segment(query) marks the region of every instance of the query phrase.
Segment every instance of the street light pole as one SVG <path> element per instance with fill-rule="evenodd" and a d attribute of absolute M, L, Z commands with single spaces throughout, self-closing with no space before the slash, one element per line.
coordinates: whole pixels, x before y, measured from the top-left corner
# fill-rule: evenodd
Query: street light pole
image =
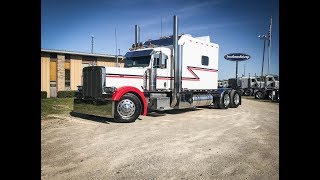
<path fill-rule="evenodd" d="M 116 60 L 116 62 L 117 60 L 116 67 L 119 67 L 118 62 L 118 57 L 120 53 L 120 49 L 118 49 L 118 52 Z"/>
<path fill-rule="evenodd" d="M 261 88 L 263 76 L 263 72 L 264 62 L 265 46 L 265 44 L 267 37 L 266 35 L 260 35 L 258 36 L 259 38 L 264 40 L 263 54 L 262 63 L 262 69 L 261 73 L 260 88 Z"/>
<path fill-rule="evenodd" d="M 236 80 L 238 77 L 238 59 L 236 62 Z"/>

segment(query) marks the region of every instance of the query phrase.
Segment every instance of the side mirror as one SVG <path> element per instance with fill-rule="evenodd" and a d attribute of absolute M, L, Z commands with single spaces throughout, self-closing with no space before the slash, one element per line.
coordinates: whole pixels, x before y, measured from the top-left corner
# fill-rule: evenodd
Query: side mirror
<path fill-rule="evenodd" d="M 169 57 L 161 52 L 160 54 L 159 61 L 159 67 L 162 69 L 166 67 L 166 61 L 168 58 Z"/>

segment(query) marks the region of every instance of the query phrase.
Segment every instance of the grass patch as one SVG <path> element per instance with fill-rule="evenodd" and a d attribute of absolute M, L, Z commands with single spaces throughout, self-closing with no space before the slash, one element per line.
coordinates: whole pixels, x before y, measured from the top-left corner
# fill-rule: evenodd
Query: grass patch
<path fill-rule="evenodd" d="M 50 114 L 60 114 L 69 113 L 72 109 L 73 111 L 73 98 L 48 98 L 44 99 L 41 99 L 41 116 L 46 116 Z"/>

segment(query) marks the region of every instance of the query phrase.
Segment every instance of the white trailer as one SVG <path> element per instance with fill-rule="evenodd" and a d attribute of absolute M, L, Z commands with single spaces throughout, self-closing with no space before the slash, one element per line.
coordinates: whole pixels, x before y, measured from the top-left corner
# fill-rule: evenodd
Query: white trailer
<path fill-rule="evenodd" d="M 178 35 L 178 21 L 177 16 L 174 16 L 173 36 L 147 41 L 142 44 L 138 42 L 139 36 L 136 28 L 136 41 L 131 50 L 125 54 L 125 68 L 114 67 L 91 66 L 83 68 L 83 86 L 79 86 L 74 103 L 74 112 L 109 117 L 113 118 L 118 122 L 133 122 L 140 115 L 145 115 L 150 111 L 191 108 L 202 106 L 212 106 L 217 108 L 226 109 L 230 107 L 237 108 L 241 103 L 241 96 L 238 91 L 227 88 L 218 88 L 218 58 L 219 46 L 211 42 L 209 36 L 199 37 L 193 37 L 188 34 Z"/>

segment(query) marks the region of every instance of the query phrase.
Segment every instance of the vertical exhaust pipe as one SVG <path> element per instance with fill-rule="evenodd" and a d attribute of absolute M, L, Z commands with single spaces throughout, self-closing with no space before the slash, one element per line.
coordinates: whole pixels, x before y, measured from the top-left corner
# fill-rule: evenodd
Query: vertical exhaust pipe
<path fill-rule="evenodd" d="M 178 19 L 176 15 L 174 15 L 173 20 L 174 20 L 173 29 L 173 44 L 174 60 L 171 61 L 172 72 L 170 73 L 174 76 L 173 79 L 174 79 L 172 83 L 171 82 L 172 92 L 172 98 L 171 107 L 173 107 L 178 104 L 177 103 L 179 98 L 178 96 L 181 91 L 181 64 L 181 59 L 179 56 L 178 37 Z"/>
<path fill-rule="evenodd" d="M 137 48 L 140 41 L 140 27 L 137 25 L 135 25 L 135 45 Z"/>

